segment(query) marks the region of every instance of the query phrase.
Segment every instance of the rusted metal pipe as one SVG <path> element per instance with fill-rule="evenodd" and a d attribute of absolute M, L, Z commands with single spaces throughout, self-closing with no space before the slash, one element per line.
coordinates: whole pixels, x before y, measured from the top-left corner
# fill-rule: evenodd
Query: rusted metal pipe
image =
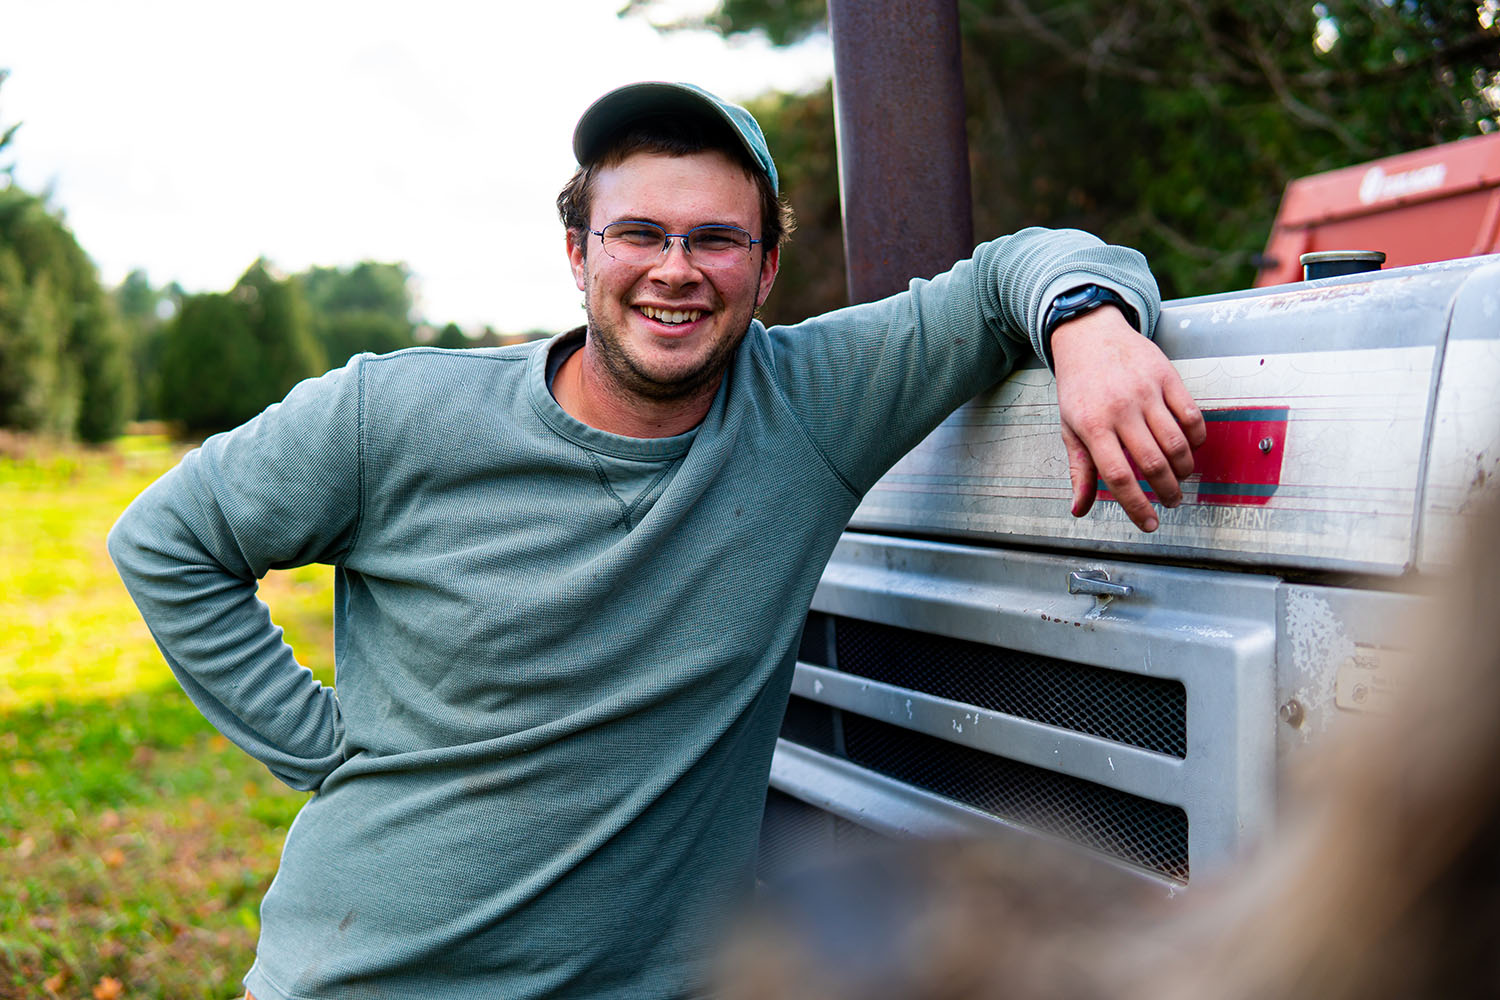
<path fill-rule="evenodd" d="M 835 104 L 848 287 L 851 302 L 871 301 L 904 289 L 911 277 L 931 277 L 968 255 L 974 246 L 960 43 L 956 0 L 828 0 L 830 31 L 834 50 Z"/>

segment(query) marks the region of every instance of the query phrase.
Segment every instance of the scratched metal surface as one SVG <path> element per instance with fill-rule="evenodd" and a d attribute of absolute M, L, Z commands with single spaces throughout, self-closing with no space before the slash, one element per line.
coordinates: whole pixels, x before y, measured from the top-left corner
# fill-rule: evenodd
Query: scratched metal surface
<path fill-rule="evenodd" d="M 1419 537 L 1418 568 L 1425 572 L 1439 571 L 1452 564 L 1465 538 L 1468 519 L 1482 506 L 1480 501 L 1493 491 L 1500 466 L 1500 338 L 1500 258 L 1490 257 L 1491 264 L 1475 270 L 1454 296 L 1450 333 L 1435 403 Z"/>

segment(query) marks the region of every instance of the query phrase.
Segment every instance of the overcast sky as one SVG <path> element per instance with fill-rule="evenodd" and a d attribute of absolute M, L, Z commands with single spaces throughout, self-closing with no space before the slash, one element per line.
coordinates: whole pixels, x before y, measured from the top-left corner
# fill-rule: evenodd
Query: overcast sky
<path fill-rule="evenodd" d="M 157 286 L 176 279 L 190 291 L 224 291 L 260 255 L 287 272 L 366 260 L 405 261 L 415 273 L 419 312 L 428 320 L 511 331 L 564 328 L 581 321 L 580 297 L 569 275 L 553 199 L 573 168 L 570 134 L 579 113 L 608 88 L 638 79 L 683 79 L 740 101 L 770 89 L 804 91 L 828 79 L 833 59 L 825 39 L 782 52 L 759 42 L 729 44 L 706 32 L 663 36 L 639 18 L 617 19 L 623 0 L 539 0 L 531 2 L 264 0 L 253 4 L 189 0 L 0 0 L 0 66 L 12 72 L 0 90 L 0 128 L 23 123 L 0 162 L 14 162 L 16 181 L 28 190 L 52 189 L 52 199 L 110 286 L 139 266 Z M 678 10 L 703 10 L 704 0 L 671 0 Z"/>

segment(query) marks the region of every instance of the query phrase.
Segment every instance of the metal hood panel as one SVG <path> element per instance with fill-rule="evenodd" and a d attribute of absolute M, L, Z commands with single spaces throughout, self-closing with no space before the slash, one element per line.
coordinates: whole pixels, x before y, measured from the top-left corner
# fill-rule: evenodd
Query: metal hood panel
<path fill-rule="evenodd" d="M 872 488 L 850 523 L 856 529 L 1253 565 L 1400 574 L 1414 566 L 1435 389 L 1455 300 L 1463 286 L 1468 337 L 1489 344 L 1483 358 L 1465 359 L 1468 380 L 1493 386 L 1500 371 L 1500 322 L 1485 313 L 1500 293 L 1500 269 L 1492 256 L 1168 302 L 1156 336 L 1209 420 L 1210 440 L 1176 510 L 1159 509 L 1161 528 L 1151 536 L 1139 533 L 1107 494 L 1084 520 L 1071 518 L 1066 460 L 1057 430 L 1057 408 L 1052 376 L 1041 368 L 1026 368 L 958 410 Z"/>

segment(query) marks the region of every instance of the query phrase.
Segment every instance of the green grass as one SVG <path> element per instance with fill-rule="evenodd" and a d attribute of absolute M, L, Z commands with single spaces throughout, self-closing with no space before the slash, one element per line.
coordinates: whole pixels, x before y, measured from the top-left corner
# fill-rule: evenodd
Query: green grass
<path fill-rule="evenodd" d="M 303 800 L 211 729 L 177 687 L 113 570 L 103 546 L 108 527 L 131 498 L 174 463 L 180 451 L 161 438 L 138 437 L 107 449 L 87 450 L 11 438 L 0 440 L 0 886 L 0 1000 L 24 997 L 238 997 L 240 977 L 253 959 L 260 898 L 273 875 L 286 826 Z M 261 591 L 302 660 L 332 682 L 330 627 L 331 581 L 327 568 L 311 567 L 268 577 Z"/>

